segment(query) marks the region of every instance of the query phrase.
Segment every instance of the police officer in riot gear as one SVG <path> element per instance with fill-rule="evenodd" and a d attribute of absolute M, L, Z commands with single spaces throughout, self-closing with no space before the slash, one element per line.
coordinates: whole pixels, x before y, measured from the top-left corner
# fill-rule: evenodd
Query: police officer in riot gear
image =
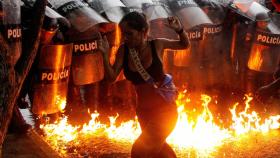
<path fill-rule="evenodd" d="M 267 28 L 268 24 L 270 20 L 270 19 L 267 13 L 261 12 L 262 13 L 259 13 L 256 15 L 256 19 L 257 29 L 262 29 L 260 30 L 265 31 Z"/>
<path fill-rule="evenodd" d="M 277 95 L 279 91 L 280 87 L 280 63 L 279 63 L 278 67 L 274 73 L 273 76 L 274 81 L 266 85 L 261 87 L 257 90 L 256 95 L 257 99 L 261 101 L 262 102 L 266 102 L 269 98 L 269 97 Z M 280 0 L 266 0 L 267 4 L 271 10 L 274 14 L 280 14 Z"/>
<path fill-rule="evenodd" d="M 272 76 L 271 71 L 268 66 L 261 66 L 266 64 L 267 63 L 272 62 L 270 56 L 268 56 L 268 54 L 273 55 L 273 53 L 269 46 L 256 44 L 256 41 L 254 41 L 251 50 L 248 61 L 247 82 L 247 91 L 248 93 L 252 93 L 256 91 L 258 87 L 265 85 L 272 81 Z M 269 37 L 265 35 L 260 34 L 263 33 L 269 33 L 270 35 L 270 31 L 268 28 L 269 23 L 271 20 L 267 13 L 263 12 L 256 14 L 256 26 L 255 30 L 254 39 L 258 41 L 260 36 L 265 37 Z M 260 61 L 254 61 L 255 58 L 256 60 L 256 56 L 257 50 L 260 50 L 262 54 L 260 58 L 262 61 L 263 59 L 262 63 L 255 63 L 258 62 L 262 62 Z M 260 66 L 260 67 L 256 65 L 262 65 Z"/>
<path fill-rule="evenodd" d="M 63 34 L 70 28 L 70 24 L 65 18 L 61 17 L 55 17 L 54 15 L 49 14 L 54 12 L 53 11 L 53 10 L 47 6 L 46 10 L 40 37 L 40 45 L 41 50 L 43 46 L 49 45 L 52 44 L 64 43 L 64 38 Z M 31 108 L 32 111 L 32 117 L 35 124 L 35 128 L 39 129 L 39 126 L 42 121 L 41 117 L 38 113 L 33 111 L 34 106 L 38 107 L 38 104 L 40 104 L 39 107 L 43 106 L 42 104 L 38 103 L 34 103 L 34 97 L 36 97 L 37 93 L 34 88 L 34 85 L 38 84 L 38 66 L 40 61 L 39 60 L 40 52 L 38 52 L 33 64 L 24 82 L 23 86 L 21 90 L 19 99 L 17 101 L 21 108 L 26 108 Z M 28 33 L 28 30 L 30 26 L 29 20 L 28 16 L 30 13 L 31 8 L 25 8 L 23 14 L 25 21 L 23 22 L 24 26 L 24 33 Z M 53 122 L 58 117 L 57 113 L 53 115 L 49 115 L 49 116 L 53 116 L 55 117 L 52 117 Z M 29 98 L 30 102 L 30 103 L 27 102 Z M 31 106 L 31 107 L 29 107 L 30 105 L 29 105 L 31 102 Z M 36 117 L 40 116 L 39 119 Z M 43 90 L 42 88 L 42 91 L 44 94 Z M 28 6 L 31 7 L 33 6 Z"/>

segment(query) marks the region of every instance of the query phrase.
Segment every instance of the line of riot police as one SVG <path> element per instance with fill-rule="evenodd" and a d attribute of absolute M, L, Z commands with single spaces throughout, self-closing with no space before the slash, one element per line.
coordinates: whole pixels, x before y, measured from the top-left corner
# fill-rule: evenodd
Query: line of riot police
<path fill-rule="evenodd" d="M 56 115 L 66 109 L 66 113 L 75 116 L 73 120 L 78 122 L 89 119 L 88 109 L 101 111 L 107 114 L 115 114 L 115 109 L 120 109 L 134 116 L 133 108 L 135 104 L 135 94 L 132 85 L 122 76 L 113 84 L 108 84 L 104 79 L 104 73 L 102 56 L 97 48 L 96 41 L 101 36 L 107 36 L 111 49 L 110 56 L 113 63 L 118 46 L 121 44 L 121 35 L 117 26 L 123 15 L 128 12 L 133 11 L 144 12 L 150 24 L 150 39 L 160 38 L 179 39 L 175 32 L 166 26 L 167 17 L 174 15 L 179 18 L 188 34 L 191 44 L 190 48 L 182 51 L 166 50 L 164 56 L 164 67 L 167 72 L 173 74 L 176 84 L 191 91 L 198 91 L 204 93 L 213 93 L 236 92 L 242 94 L 249 92 L 253 93 L 260 87 L 272 81 L 272 73 L 276 70 L 280 60 L 280 46 L 279 42 L 280 36 L 280 25 L 279 14 L 274 13 L 259 3 L 250 1 L 242 3 L 238 0 L 232 1 L 204 0 L 102 0 L 49 0 L 49 5 L 46 9 L 46 14 L 44 22 L 44 28 L 41 32 L 41 41 L 40 49 L 32 70 L 26 82 L 23 96 L 28 93 L 32 106 L 32 112 L 37 115 Z M 28 30 L 28 8 L 23 10 L 22 23 L 24 28 Z M 18 35 L 16 31 L 12 32 L 8 35 Z M 55 79 L 54 74 L 60 76 Z M 25 6 L 32 3 L 28 1 Z"/>

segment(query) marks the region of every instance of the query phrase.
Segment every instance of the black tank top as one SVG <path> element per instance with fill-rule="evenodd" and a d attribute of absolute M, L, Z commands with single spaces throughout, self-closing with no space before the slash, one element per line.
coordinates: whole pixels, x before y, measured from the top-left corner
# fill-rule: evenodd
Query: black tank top
<path fill-rule="evenodd" d="M 159 82 L 163 81 L 164 77 L 163 67 L 162 63 L 159 58 L 157 54 L 156 49 L 154 43 L 154 41 L 150 41 L 152 53 L 152 64 L 145 70 L 151 75 L 155 82 Z M 128 65 L 129 51 L 128 47 L 125 44 L 124 49 L 125 49 L 124 56 L 124 64 L 123 62 L 124 69 L 124 73 L 125 77 L 135 85 L 140 84 L 146 83 L 146 82 L 137 71 L 132 71 L 130 70 Z"/>

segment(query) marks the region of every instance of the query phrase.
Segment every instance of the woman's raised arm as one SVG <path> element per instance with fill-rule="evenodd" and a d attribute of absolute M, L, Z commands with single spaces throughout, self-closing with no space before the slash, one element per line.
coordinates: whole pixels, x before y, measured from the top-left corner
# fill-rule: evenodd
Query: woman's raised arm
<path fill-rule="evenodd" d="M 110 47 L 107 39 L 106 36 L 102 37 L 101 38 L 101 34 L 100 37 L 98 41 L 98 48 L 101 52 L 103 56 L 103 61 L 105 73 L 105 79 L 111 82 L 114 82 L 119 74 L 122 68 L 123 62 L 124 47 L 122 46 L 119 48 L 117 53 L 115 61 L 113 65 L 114 66 L 111 66 L 110 61 L 109 55 Z"/>
<path fill-rule="evenodd" d="M 180 21 L 177 17 L 173 16 L 174 17 L 168 17 L 167 19 L 169 24 L 168 27 L 169 27 L 175 31 L 179 36 L 179 40 L 160 39 L 156 39 L 157 47 L 159 47 L 161 49 L 171 49 L 178 50 L 187 49 L 190 45 L 190 43 L 187 34 L 182 25 Z"/>

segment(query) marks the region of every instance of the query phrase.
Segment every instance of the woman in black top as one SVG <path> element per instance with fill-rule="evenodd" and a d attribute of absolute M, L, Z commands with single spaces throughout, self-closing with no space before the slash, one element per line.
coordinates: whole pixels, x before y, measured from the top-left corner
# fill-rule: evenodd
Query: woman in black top
<path fill-rule="evenodd" d="M 144 14 L 136 12 L 131 12 L 124 16 L 119 24 L 122 34 L 122 38 L 124 39 L 124 43 L 119 47 L 115 62 L 113 66 L 110 65 L 108 56 L 109 46 L 106 37 L 101 38 L 98 42 L 99 49 L 103 54 L 105 73 L 106 80 L 114 81 L 122 69 L 124 69 L 124 73 L 127 79 L 131 81 L 135 86 L 137 97 L 137 102 L 136 113 L 141 127 L 142 133 L 133 145 L 131 153 L 131 158 L 153 158 L 157 157 L 161 158 L 170 157 L 176 157 L 174 152 L 165 140 L 172 131 L 175 126 L 177 119 L 177 111 L 175 103 L 170 103 L 166 101 L 156 92 L 154 87 L 145 81 L 138 72 L 129 53 L 129 49 L 133 49 L 137 51 L 141 62 L 144 68 L 150 75 L 154 79 L 155 83 L 161 84 L 165 77 L 162 64 L 162 57 L 164 49 L 186 49 L 189 45 L 189 41 L 186 33 L 177 17 L 168 17 L 169 27 L 178 33 L 180 40 L 156 39 L 152 41 L 148 41 L 148 34 L 149 26 Z"/>

